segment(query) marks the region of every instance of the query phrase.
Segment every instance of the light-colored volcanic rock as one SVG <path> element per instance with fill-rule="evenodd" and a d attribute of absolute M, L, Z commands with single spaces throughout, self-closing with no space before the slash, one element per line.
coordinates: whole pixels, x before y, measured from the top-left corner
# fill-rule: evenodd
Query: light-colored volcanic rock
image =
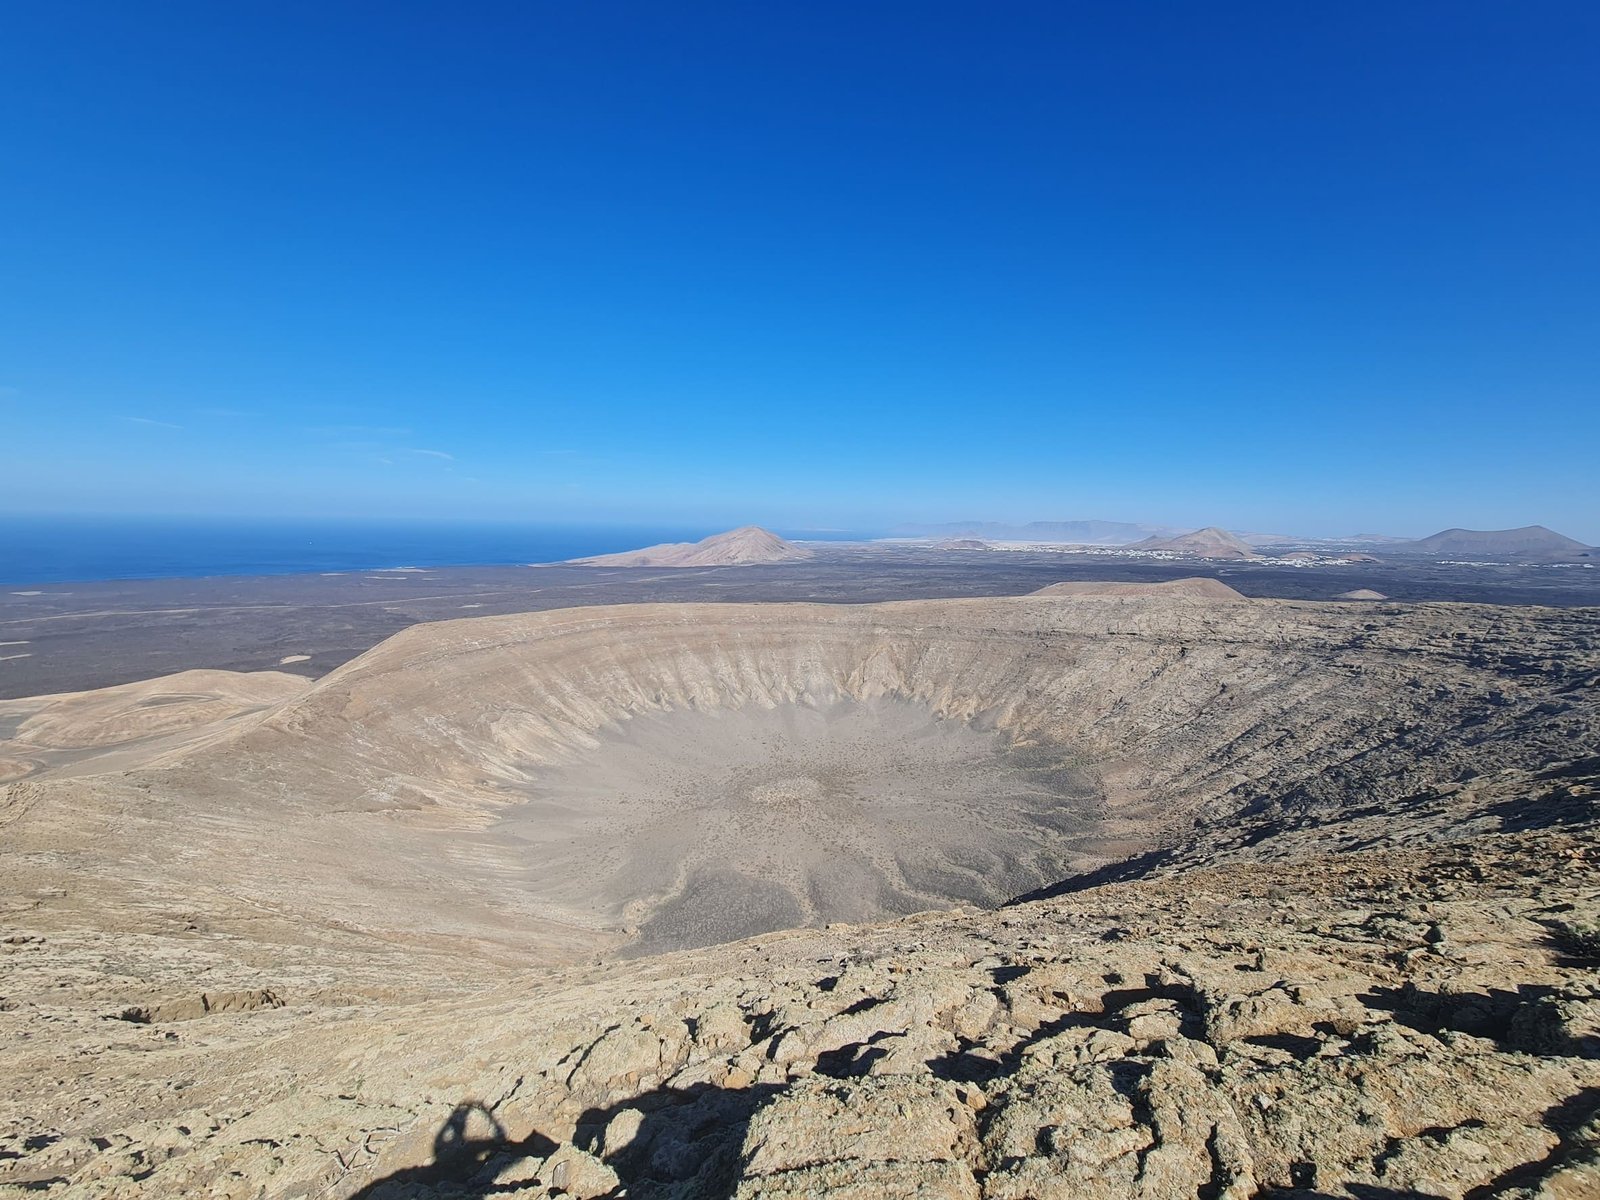
<path fill-rule="evenodd" d="M 1045 586 L 1034 592 L 1035 596 L 1118 596 L 1129 597 L 1156 596 L 1169 598 L 1184 597 L 1200 600 L 1223 601 L 1244 601 L 1246 597 L 1219 580 L 1206 577 L 1189 577 L 1161 582 L 1128 582 L 1066 581 Z"/>
<path fill-rule="evenodd" d="M 1456 836 L 1395 842 L 1396 826 L 1358 852 L 1216 866 L 1150 882 L 1102 887 L 993 912 L 932 913 L 881 926 L 800 931 L 629 964 L 528 973 L 461 956 L 404 954 L 345 937 L 335 987 L 307 975 L 295 943 L 262 949 L 271 925 L 244 934 L 175 928 L 97 941 L 67 897 L 8 913 L 3 1055 L 10 1085 L 0 1110 L 0 1179 L 60 1197 L 309 1195 L 347 1198 L 518 1195 L 743 1196 L 1169 1197 L 1307 1195 L 1363 1200 L 1374 1195 L 1588 1197 L 1600 1181 L 1600 989 L 1585 926 L 1600 915 L 1600 857 L 1590 800 L 1552 796 L 1552 781 L 1523 776 L 1453 797 Z M 145 1023 L 103 1019 L 152 975 L 166 1004 L 194 1001 Z M 200 988 L 271 977 L 278 986 L 249 1009 L 237 994 L 196 1019 Z"/>
<path fill-rule="evenodd" d="M 310 681 L 288 673 L 194 670 L 150 680 L 88 691 L 0 701 L 0 763 L 17 763 L 12 779 L 47 768 L 59 775 L 69 770 L 80 775 L 128 768 L 184 748 L 236 725 L 240 720 L 279 706 L 310 688 Z"/>
<path fill-rule="evenodd" d="M 1356 589 L 1338 594 L 1337 599 L 1352 601 L 1383 601 L 1389 599 L 1385 594 L 1371 589 Z"/>
<path fill-rule="evenodd" d="M 1592 620 L 1587 614 L 1426 605 L 1387 610 L 1375 626 L 1366 607 L 1209 599 L 1179 595 L 1048 596 L 872 605 L 636 605 L 451 621 L 404 631 L 284 703 L 139 770 L 78 780 L 42 772 L 9 788 L 9 845 L 70 860 L 78 877 L 120 877 L 134 852 L 145 875 L 189 887 L 225 859 L 209 883 L 227 894 L 266 900 L 310 924 L 344 923 L 403 936 L 476 936 L 551 961 L 633 945 L 690 944 L 790 925 L 873 918 L 955 903 L 992 902 L 1159 847 L 1203 821 L 1226 820 L 1266 800 L 1291 796 L 1307 809 L 1337 808 L 1352 794 L 1401 795 L 1475 767 L 1543 762 L 1570 732 L 1560 715 L 1526 718 L 1539 705 L 1567 705 L 1576 649 L 1532 673 L 1520 666 L 1581 645 Z M 163 849 L 169 829 L 203 830 L 207 861 L 168 860 Z M 746 916 L 720 931 L 715 912 Z"/>
<path fill-rule="evenodd" d="M 811 551 L 794 545 L 758 526 L 747 526 L 708 537 L 696 543 L 665 543 L 638 550 L 571 560 L 586 565 L 631 567 L 708 567 L 752 565 L 807 560 L 813 557 Z"/>
<path fill-rule="evenodd" d="M 1170 538 L 1152 538 L 1133 544 L 1132 549 L 1164 551 L 1190 556 L 1210 559 L 1247 560 L 1259 557 L 1251 546 L 1219 527 L 1208 527 Z"/>
<path fill-rule="evenodd" d="M 646 605 L 464 620 L 410 629 L 287 700 L 133 771 L 67 778 L 48 768 L 0 790 L 0 1074 L 0 1184 L 60 1196 L 604 1195 L 1253 1196 L 1300 1188 L 1319 1196 L 1585 1194 L 1600 1141 L 1596 951 L 1600 613 L 1458 605 L 1382 606 L 1071 594 L 877 605 Z M 617 963 L 617 954 L 751 932 L 751 925 L 838 920 L 817 903 L 841 893 L 860 900 L 851 922 Z M 872 925 L 911 906 L 997 900 L 972 886 L 1010 872 L 1042 880 L 1037 899 L 999 910 L 968 905 Z M 729 930 L 696 927 L 694 896 L 711 894 Z M 847 863 L 847 888 L 820 869 Z"/>
<path fill-rule="evenodd" d="M 318 835 L 336 827 L 383 867 L 373 886 L 414 923 L 419 899 L 431 898 L 444 929 L 458 930 L 467 912 L 515 914 L 509 935 L 525 946 L 563 927 L 577 944 L 621 946 L 682 905 L 769 912 L 769 925 L 855 919 L 1011 894 L 1151 848 L 1199 815 L 1232 813 L 1260 796 L 1299 789 L 1333 804 L 1351 788 L 1407 788 L 1474 758 L 1539 754 L 1536 744 L 1496 745 L 1497 732 L 1522 710 L 1490 699 L 1504 695 L 1500 610 L 1412 609 L 1369 631 L 1351 608 L 1108 596 L 872 605 L 647 605 L 448 622 L 402 632 L 231 739 L 139 782 L 162 801 L 149 810 L 180 825 L 196 807 L 237 843 L 235 877 L 271 893 L 297 877 L 293 902 L 348 915 L 351 902 L 343 853 Z M 928 768 L 916 786 L 941 797 L 913 820 L 878 790 L 915 732 Z M 806 761 L 806 723 L 826 725 L 831 712 L 862 730 L 847 759 Z M 1470 718 L 1476 722 L 1470 749 L 1436 728 Z M 860 896 L 845 912 L 814 897 Z"/>

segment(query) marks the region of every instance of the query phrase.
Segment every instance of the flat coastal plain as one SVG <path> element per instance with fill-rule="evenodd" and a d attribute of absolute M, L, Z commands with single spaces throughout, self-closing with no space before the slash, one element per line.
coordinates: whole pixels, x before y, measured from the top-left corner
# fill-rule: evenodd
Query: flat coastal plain
<path fill-rule="evenodd" d="M 1247 596 L 1328 601 L 1353 591 L 1372 590 L 1398 602 L 1452 602 L 1569 607 L 1600 605 L 1600 570 L 1520 565 L 1462 565 L 1395 556 L 1371 563 L 1300 568 L 1261 563 L 1132 560 L 1125 556 L 1041 551 L 950 551 L 915 545 L 818 543 L 811 561 L 736 567 L 683 569 L 613 568 L 567 564 L 375 570 L 320 574 L 0 585 L 0 699 L 105 687 L 199 668 L 250 672 L 279 670 L 316 679 L 414 623 L 602 604 L 691 601 L 864 603 L 890 600 L 1023 595 L 1052 583 L 1078 580 L 1156 582 L 1198 575 L 1216 577 Z"/>

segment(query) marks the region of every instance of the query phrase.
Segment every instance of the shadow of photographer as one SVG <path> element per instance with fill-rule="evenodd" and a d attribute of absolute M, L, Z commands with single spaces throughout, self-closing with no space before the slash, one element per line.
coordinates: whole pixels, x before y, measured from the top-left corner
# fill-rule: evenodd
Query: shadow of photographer
<path fill-rule="evenodd" d="M 734 1088 L 699 1085 L 687 1089 L 659 1088 L 609 1107 L 588 1109 L 578 1118 L 570 1142 L 560 1142 L 536 1130 L 517 1140 L 510 1137 L 498 1115 L 479 1101 L 459 1103 L 435 1134 L 432 1162 L 395 1171 L 363 1186 L 350 1200 L 411 1200 L 422 1197 L 448 1197 L 457 1200 L 517 1194 L 544 1194 L 544 1188 L 591 1198 L 621 1195 L 637 1198 L 666 1192 L 712 1200 L 729 1200 L 738 1184 L 741 1149 L 751 1117 L 778 1090 L 771 1085 Z"/>

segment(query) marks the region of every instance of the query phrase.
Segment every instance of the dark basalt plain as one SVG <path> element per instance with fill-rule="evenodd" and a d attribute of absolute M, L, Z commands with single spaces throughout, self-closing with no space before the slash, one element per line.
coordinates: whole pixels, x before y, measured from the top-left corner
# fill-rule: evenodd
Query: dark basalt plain
<path fill-rule="evenodd" d="M 818 545 L 814 561 L 770 566 L 666 570 L 547 565 L 527 567 L 456 567 L 399 572 L 99 582 L 0 586 L 0 642 L 19 642 L 0 663 L 0 699 L 102 687 L 201 667 L 242 671 L 283 670 L 318 678 L 399 630 L 420 622 L 639 601 L 805 601 L 855 603 L 905 599 L 1018 595 L 1066 580 L 1161 581 L 1197 575 L 1214 576 L 1249 596 L 1327 601 L 1356 589 L 1374 589 L 1398 603 L 1438 601 L 1567 607 L 1600 605 L 1600 569 L 1531 565 L 1459 566 L 1392 554 L 1380 562 L 1308 568 L 1135 559 L 1117 555 L 941 551 L 916 545 Z M 301 655 L 305 660 L 279 665 L 282 658 Z"/>

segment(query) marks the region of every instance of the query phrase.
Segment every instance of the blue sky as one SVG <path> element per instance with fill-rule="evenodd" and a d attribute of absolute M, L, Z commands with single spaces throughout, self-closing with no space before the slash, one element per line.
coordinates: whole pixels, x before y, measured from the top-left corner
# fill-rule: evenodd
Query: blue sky
<path fill-rule="evenodd" d="M 0 510 L 433 517 L 877 526 L 908 519 L 1108 517 L 1324 534 L 1543 523 L 1600 542 L 1593 459 L 1600 409 L 1600 8 L 1590 3 L 607 3 L 56 3 L 7 4 L 0 29 Z"/>

